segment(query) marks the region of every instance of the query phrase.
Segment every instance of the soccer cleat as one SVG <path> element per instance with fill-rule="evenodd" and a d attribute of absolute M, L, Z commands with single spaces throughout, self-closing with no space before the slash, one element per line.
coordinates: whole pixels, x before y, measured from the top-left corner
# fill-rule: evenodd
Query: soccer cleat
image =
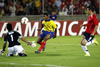
<path fill-rule="evenodd" d="M 45 47 L 41 50 L 44 51 L 46 46 L 46 45 L 45 43 Z"/>
<path fill-rule="evenodd" d="M 85 55 L 83 56 L 91 56 L 87 54 Z"/>
<path fill-rule="evenodd" d="M 40 51 L 38 50 L 36 51 L 34 52 L 36 53 L 40 53 Z"/>
<path fill-rule="evenodd" d="M 98 47 L 99 43 L 95 40 L 94 41 L 94 42 Z"/>
<path fill-rule="evenodd" d="M 11 54 L 7 53 L 6 56 L 7 57 L 13 56 L 13 54 Z"/>
<path fill-rule="evenodd" d="M 7 52 L 6 57 L 9 57 L 11 55 L 8 53 Z"/>

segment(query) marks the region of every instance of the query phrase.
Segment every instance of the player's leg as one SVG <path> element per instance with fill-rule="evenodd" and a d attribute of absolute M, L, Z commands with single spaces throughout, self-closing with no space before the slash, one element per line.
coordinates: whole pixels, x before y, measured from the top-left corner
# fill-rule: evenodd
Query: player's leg
<path fill-rule="evenodd" d="M 92 39 L 95 37 L 94 36 L 90 36 L 87 43 L 85 44 L 88 46 L 94 43 L 97 45 L 99 45 L 97 41 Z"/>
<path fill-rule="evenodd" d="M 86 56 L 90 56 L 89 52 L 88 51 L 87 46 L 92 44 L 96 42 L 97 43 L 95 40 L 91 40 L 95 37 L 93 36 L 92 36 L 88 33 L 85 32 L 83 36 L 82 37 L 81 44 L 83 49 L 86 54 Z"/>
<path fill-rule="evenodd" d="M 28 55 L 25 53 L 25 51 L 21 45 L 16 45 L 15 47 L 14 45 L 15 51 L 16 52 L 17 52 L 19 56 L 22 56 L 23 57 Z"/>
<path fill-rule="evenodd" d="M 45 46 L 47 40 L 50 39 L 51 35 L 49 34 L 48 34 L 44 37 L 43 42 L 39 50 L 41 53 L 41 51 Z"/>
<path fill-rule="evenodd" d="M 87 40 L 86 40 L 84 35 L 82 35 L 82 37 L 81 44 L 82 48 L 88 57 L 89 55 L 90 57 L 89 51 L 88 53 L 87 45 L 86 47 Z"/>
<path fill-rule="evenodd" d="M 87 41 L 85 38 L 84 34 L 82 37 L 81 44 L 82 48 L 88 57 L 89 56 L 91 55 L 89 53 L 86 45 Z"/>
<path fill-rule="evenodd" d="M 41 45 L 42 43 L 43 38 L 39 36 L 38 40 L 37 38 L 37 43 Z"/>
<path fill-rule="evenodd" d="M 50 38 L 47 38 L 49 39 L 53 37 L 54 37 L 54 32 L 49 32 L 50 36 Z M 44 51 L 45 50 L 46 44 L 45 45 L 45 46 L 42 50 Z M 48 39 L 46 38 L 43 40 Z"/>
<path fill-rule="evenodd" d="M 41 51 L 45 46 L 47 40 L 51 38 L 51 35 L 49 34 L 47 34 L 44 38 L 42 43 L 38 51 L 35 51 L 35 53 L 40 53 Z"/>
<path fill-rule="evenodd" d="M 43 47 L 42 51 L 45 51 L 46 45 L 48 44 L 45 44 L 44 49 Z"/>
<path fill-rule="evenodd" d="M 18 55 L 23 57 L 28 55 L 24 52 L 26 51 L 20 51 L 22 52 L 18 53 Z"/>
<path fill-rule="evenodd" d="M 8 47 L 8 52 L 6 56 L 9 57 L 9 56 L 13 56 L 14 54 L 14 47 Z"/>

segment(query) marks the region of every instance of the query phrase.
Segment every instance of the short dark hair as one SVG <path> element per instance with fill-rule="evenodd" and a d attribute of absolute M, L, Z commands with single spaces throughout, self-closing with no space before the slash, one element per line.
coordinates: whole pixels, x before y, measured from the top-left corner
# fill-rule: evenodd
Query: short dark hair
<path fill-rule="evenodd" d="M 12 29 L 12 24 L 10 23 L 8 23 L 7 26 L 8 31 L 11 31 Z"/>
<path fill-rule="evenodd" d="M 44 15 L 48 16 L 48 13 L 44 13 Z"/>
<path fill-rule="evenodd" d="M 91 6 L 86 7 L 90 9 L 88 10 L 92 10 L 90 11 L 94 12 L 94 8 L 95 7 Z"/>

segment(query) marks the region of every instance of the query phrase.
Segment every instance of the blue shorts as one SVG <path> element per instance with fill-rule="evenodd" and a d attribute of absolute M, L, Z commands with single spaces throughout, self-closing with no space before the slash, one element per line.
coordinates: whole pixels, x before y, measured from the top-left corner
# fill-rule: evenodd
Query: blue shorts
<path fill-rule="evenodd" d="M 41 35 L 40 33 L 40 38 L 41 36 L 44 40 L 44 37 L 48 34 L 52 35 L 51 36 L 50 38 L 52 38 L 54 36 L 54 32 L 50 32 L 42 30 Z"/>
<path fill-rule="evenodd" d="M 83 35 L 85 36 L 85 39 L 89 42 L 90 40 L 91 42 L 94 37 L 95 36 L 91 36 L 91 34 L 86 32 L 85 31 Z"/>

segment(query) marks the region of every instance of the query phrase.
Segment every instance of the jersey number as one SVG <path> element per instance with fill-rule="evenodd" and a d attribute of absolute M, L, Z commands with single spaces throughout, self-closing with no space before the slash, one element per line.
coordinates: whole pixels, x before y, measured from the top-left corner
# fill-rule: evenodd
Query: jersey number
<path fill-rule="evenodd" d="M 11 35 L 11 41 L 13 41 L 13 35 Z"/>

